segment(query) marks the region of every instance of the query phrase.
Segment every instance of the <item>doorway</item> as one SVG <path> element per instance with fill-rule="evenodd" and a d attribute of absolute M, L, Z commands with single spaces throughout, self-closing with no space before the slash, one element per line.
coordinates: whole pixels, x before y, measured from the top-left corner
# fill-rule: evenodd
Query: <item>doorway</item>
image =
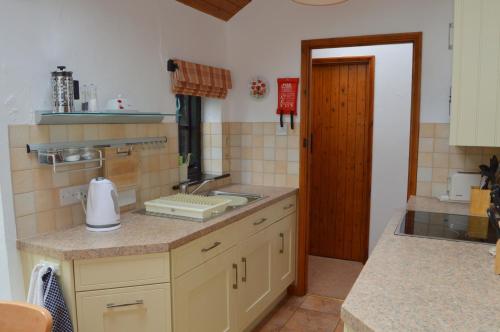
<path fill-rule="evenodd" d="M 418 139 L 420 120 L 420 92 L 422 57 L 422 32 L 413 32 L 411 33 L 404 33 L 381 35 L 361 36 L 308 40 L 303 40 L 301 48 L 301 124 L 300 139 L 301 143 L 300 160 L 298 242 L 297 255 L 297 278 L 296 283 L 292 291 L 296 295 L 303 295 L 307 294 L 308 272 L 308 259 L 310 245 L 311 201 L 313 190 L 311 183 L 314 175 L 311 171 L 311 166 L 313 162 L 313 152 L 316 147 L 316 140 L 311 138 L 313 119 L 312 115 L 313 101 L 312 84 L 313 72 L 312 50 L 320 49 L 399 44 L 412 44 L 410 106 L 411 110 L 409 125 L 408 149 L 407 190 L 406 195 L 408 196 L 416 194 L 418 148 Z"/>
<path fill-rule="evenodd" d="M 314 195 L 310 198 L 309 255 L 364 262 L 368 256 L 368 243 L 370 208 L 373 119 L 374 76 L 375 56 L 368 57 L 350 57 L 313 59 L 311 77 L 311 107 L 310 111 L 311 131 L 310 137 L 312 144 L 309 170 L 311 175 L 309 184 Z"/>

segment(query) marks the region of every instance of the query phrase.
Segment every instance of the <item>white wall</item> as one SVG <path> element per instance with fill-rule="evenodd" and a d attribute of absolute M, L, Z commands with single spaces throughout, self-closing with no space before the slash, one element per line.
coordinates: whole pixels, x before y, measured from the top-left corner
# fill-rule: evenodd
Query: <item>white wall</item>
<path fill-rule="evenodd" d="M 1 0 L 0 21 L 0 154 L 8 157 L 7 124 L 17 124 L 32 123 L 32 109 L 50 109 L 50 73 L 58 65 L 66 65 L 82 83 L 91 82 L 97 84 L 100 103 L 104 107 L 106 100 L 120 93 L 127 97 L 136 108 L 142 111 L 154 111 L 175 112 L 175 100 L 170 91 L 169 75 L 166 71 L 166 59 L 176 57 L 195 62 L 224 67 L 226 52 L 225 23 L 221 21 L 185 6 L 173 0 L 56 0 Z M 5 160 L 0 172 L 0 184 L 4 190 L 4 206 L 6 237 L 10 242 L 8 255 L 15 255 L 15 232 L 9 166 Z M 12 280 L 21 280 L 17 259 L 9 263 Z M 22 290 L 16 289 L 13 295 L 17 298 L 22 297 Z"/>
<path fill-rule="evenodd" d="M 10 279 L 9 270 L 7 244 L 5 236 L 5 230 L 2 200 L 2 189 L 0 185 L 0 300 L 5 299 L 10 299 L 11 297 Z"/>
<path fill-rule="evenodd" d="M 373 128 L 372 167 L 372 175 L 369 248 L 371 252 L 395 210 L 406 207 L 408 169 L 410 121 L 411 111 L 412 67 L 412 44 L 397 44 L 391 45 L 313 50 L 313 58 L 320 58 L 373 55 L 376 57 L 375 66 L 374 124 Z"/>
<path fill-rule="evenodd" d="M 352 0 L 336 6 L 303 6 L 288 0 L 254 0 L 229 22 L 227 31 L 228 65 L 232 71 L 234 86 L 229 98 L 229 113 L 224 115 L 231 121 L 278 121 L 275 115 L 276 103 L 276 77 L 300 77 L 300 41 L 306 39 L 327 38 L 344 36 L 423 31 L 423 60 L 421 118 L 422 122 L 448 122 L 448 98 L 451 81 L 451 53 L 448 49 L 448 24 L 452 21 L 453 7 L 453 0 L 379 0 L 375 1 L 359 0 Z M 248 80 L 255 75 L 262 75 L 272 83 L 270 96 L 264 100 L 258 101 L 252 100 L 248 95 Z"/>

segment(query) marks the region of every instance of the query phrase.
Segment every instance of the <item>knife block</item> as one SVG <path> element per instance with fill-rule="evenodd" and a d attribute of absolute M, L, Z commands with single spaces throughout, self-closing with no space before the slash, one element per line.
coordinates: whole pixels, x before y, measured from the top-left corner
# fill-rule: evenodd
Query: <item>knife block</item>
<path fill-rule="evenodd" d="M 500 240 L 498 240 L 496 245 L 496 249 L 495 266 L 495 273 L 500 275 Z"/>
<path fill-rule="evenodd" d="M 481 189 L 478 187 L 471 187 L 471 192 L 470 215 L 474 216 L 487 217 L 487 210 L 490 206 L 491 197 L 490 196 L 491 190 L 487 189 Z"/>

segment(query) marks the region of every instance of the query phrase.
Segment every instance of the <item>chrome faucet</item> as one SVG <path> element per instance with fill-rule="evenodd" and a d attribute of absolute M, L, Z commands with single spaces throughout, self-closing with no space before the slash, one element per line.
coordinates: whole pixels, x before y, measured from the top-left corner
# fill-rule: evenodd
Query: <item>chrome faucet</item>
<path fill-rule="evenodd" d="M 186 194 L 195 194 L 205 185 L 209 183 L 214 181 L 214 179 L 207 179 L 202 182 L 190 193 L 188 189 L 191 183 L 192 185 L 193 183 L 188 182 L 180 184 L 179 187 L 180 193 Z"/>

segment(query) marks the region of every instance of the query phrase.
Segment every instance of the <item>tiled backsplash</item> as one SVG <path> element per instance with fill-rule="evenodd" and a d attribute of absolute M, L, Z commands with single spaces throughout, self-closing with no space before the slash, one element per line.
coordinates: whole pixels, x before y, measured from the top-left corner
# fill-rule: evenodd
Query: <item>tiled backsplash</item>
<path fill-rule="evenodd" d="M 449 124 L 427 123 L 421 123 L 420 128 L 418 166 L 417 191 L 418 196 L 438 197 L 447 193 L 447 187 L 448 177 L 453 174 L 459 171 L 479 171 L 479 164 L 489 164 L 490 157 L 494 155 L 500 156 L 500 148 L 467 147 L 449 146 Z"/>
<path fill-rule="evenodd" d="M 286 135 L 277 135 L 276 129 L 279 123 L 246 123 L 234 122 L 229 124 L 230 158 L 230 168 L 233 182 L 247 184 L 273 186 L 283 186 L 298 187 L 299 173 L 299 129 L 300 125 L 297 123 L 294 130 L 291 130 L 288 123 Z"/>
<path fill-rule="evenodd" d="M 98 176 L 100 171 L 92 170 L 80 172 L 53 174 L 51 167 L 39 165 L 36 153 L 26 154 L 26 143 L 36 144 L 62 142 L 76 142 L 88 140 L 145 137 L 168 136 L 168 143 L 160 147 L 156 146 L 135 146 L 140 150 L 139 177 L 137 189 L 137 195 L 138 207 L 145 201 L 164 195 L 170 194 L 172 186 L 178 183 L 179 177 L 177 160 L 178 148 L 177 123 L 166 123 L 161 124 L 131 125 L 67 125 L 49 126 L 21 125 L 9 126 L 9 133 L 12 182 L 17 233 L 17 238 L 22 238 L 65 228 L 84 223 L 85 218 L 81 204 L 62 207 L 59 202 L 59 189 L 66 187 L 87 184 L 92 177 Z"/>
<path fill-rule="evenodd" d="M 169 142 L 162 146 L 137 146 L 140 158 L 137 191 L 137 206 L 141 207 L 145 201 L 172 193 L 171 187 L 179 183 L 178 154 L 178 129 L 176 123 L 164 123 L 160 124 L 92 125 L 17 125 L 9 126 L 9 134 L 12 182 L 17 233 L 18 239 L 84 224 L 85 218 L 81 203 L 62 207 L 59 201 L 59 192 L 62 188 L 86 184 L 94 177 L 102 174 L 101 170 L 92 170 L 70 173 L 53 173 L 52 168 L 38 163 L 37 153 L 27 154 L 26 144 L 36 144 L 66 142 L 77 142 L 89 140 L 167 136 Z M 204 172 L 212 174 L 231 173 L 232 177 L 215 182 L 214 186 L 224 185 L 232 182 L 237 183 L 274 186 L 298 186 L 299 150 L 299 124 L 293 132 L 289 127 L 285 136 L 275 134 L 278 123 L 203 123 L 203 150 Z"/>

